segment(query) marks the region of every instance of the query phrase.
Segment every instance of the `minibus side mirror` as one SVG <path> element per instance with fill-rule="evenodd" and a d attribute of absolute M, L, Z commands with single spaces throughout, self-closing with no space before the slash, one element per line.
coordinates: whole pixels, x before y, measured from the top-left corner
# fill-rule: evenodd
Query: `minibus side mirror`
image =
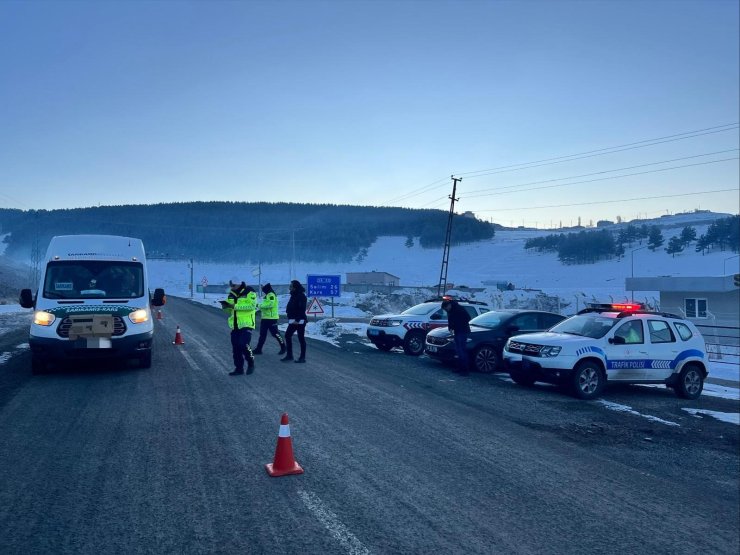
<path fill-rule="evenodd" d="M 31 289 L 23 289 L 20 293 L 19 302 L 20 306 L 24 308 L 34 308 L 35 303 Z"/>

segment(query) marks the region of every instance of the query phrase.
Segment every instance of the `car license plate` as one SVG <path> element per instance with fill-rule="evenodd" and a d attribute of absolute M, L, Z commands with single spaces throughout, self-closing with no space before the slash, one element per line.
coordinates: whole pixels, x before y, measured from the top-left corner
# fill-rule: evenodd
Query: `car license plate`
<path fill-rule="evenodd" d="M 371 335 L 379 335 L 379 330 L 369 329 L 368 332 Z"/>
<path fill-rule="evenodd" d="M 427 345 L 426 348 L 427 351 L 432 353 L 436 353 L 438 350 L 439 349 L 435 346 Z"/>

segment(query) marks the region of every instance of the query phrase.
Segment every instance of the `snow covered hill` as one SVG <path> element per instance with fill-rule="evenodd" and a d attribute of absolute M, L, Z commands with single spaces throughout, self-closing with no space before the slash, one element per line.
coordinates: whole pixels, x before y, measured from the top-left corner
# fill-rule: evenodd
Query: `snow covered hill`
<path fill-rule="evenodd" d="M 733 251 L 717 251 L 705 254 L 695 252 L 693 243 L 677 256 L 668 255 L 662 247 L 654 252 L 646 248 L 646 241 L 627 247 L 624 258 L 601 261 L 592 264 L 562 265 L 554 253 L 539 253 L 524 250 L 526 239 L 551 234 L 553 230 L 498 230 L 493 240 L 452 247 L 450 255 L 448 281 L 456 285 L 477 288 L 484 287 L 485 291 L 475 293 L 474 297 L 491 302 L 495 306 L 542 306 L 543 295 L 555 297 L 563 313 L 572 313 L 586 301 L 627 300 L 631 295 L 625 288 L 625 279 L 631 275 L 643 277 L 666 276 L 716 276 L 740 272 L 740 257 Z M 377 271 L 390 273 L 400 278 L 400 285 L 408 287 L 432 286 L 439 278 L 443 250 L 421 248 L 416 240 L 413 247 L 405 247 L 406 237 L 380 237 L 369 249 L 364 259 L 345 264 L 323 264 L 300 262 L 262 266 L 261 284 L 267 282 L 284 284 L 294 277 L 305 283 L 306 274 L 339 274 L 345 282 L 347 272 Z M 150 261 L 151 282 L 162 286 L 174 294 L 188 295 L 190 271 L 186 262 Z M 197 285 L 204 276 L 211 283 L 224 283 L 231 279 L 239 279 L 257 285 L 257 268 L 236 262 L 231 264 L 195 264 L 194 280 Z M 679 235 L 684 225 L 694 225 L 698 235 L 704 233 L 712 219 L 726 215 L 709 214 L 714 218 L 705 218 L 702 225 L 696 225 L 698 215 L 693 213 L 661 218 L 649 224 L 661 224 L 666 245 L 672 236 Z M 657 292 L 635 292 L 635 299 L 654 304 L 657 300 Z M 492 284 L 500 281 L 513 283 L 517 289 L 500 293 Z"/>

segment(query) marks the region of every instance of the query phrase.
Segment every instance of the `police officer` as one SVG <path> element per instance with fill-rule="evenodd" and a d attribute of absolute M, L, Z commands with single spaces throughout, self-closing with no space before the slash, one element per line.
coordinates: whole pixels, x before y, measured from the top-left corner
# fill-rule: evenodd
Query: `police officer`
<path fill-rule="evenodd" d="M 280 348 L 279 355 L 285 354 L 286 350 L 285 343 L 278 330 L 278 321 L 279 317 L 277 296 L 269 282 L 262 287 L 262 291 L 265 295 L 264 299 L 260 302 L 259 309 L 261 314 L 259 340 L 256 348 L 252 353 L 256 355 L 261 355 L 268 331 L 278 341 Z"/>
<path fill-rule="evenodd" d="M 290 284 L 290 298 L 286 308 L 288 322 L 288 326 L 285 335 L 287 350 L 287 355 L 280 360 L 286 362 L 293 360 L 292 335 L 297 332 L 300 347 L 300 357 L 294 361 L 297 363 L 305 363 L 306 343 L 304 335 L 307 321 L 306 309 L 307 303 L 307 299 L 304 287 L 296 280 L 292 280 Z"/>
<path fill-rule="evenodd" d="M 231 342 L 235 369 L 228 375 L 244 375 L 244 361 L 247 360 L 247 375 L 254 372 L 254 357 L 249 345 L 252 333 L 255 327 L 256 293 L 252 287 L 246 286 L 245 281 L 238 284 L 230 281 L 231 290 L 226 301 L 220 301 L 224 310 L 229 314 L 228 323 L 231 330 Z"/>

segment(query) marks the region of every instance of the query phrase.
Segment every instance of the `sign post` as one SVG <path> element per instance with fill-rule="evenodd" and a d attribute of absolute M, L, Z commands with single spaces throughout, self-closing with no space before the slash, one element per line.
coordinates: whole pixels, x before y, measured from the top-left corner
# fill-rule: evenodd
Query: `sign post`
<path fill-rule="evenodd" d="M 208 280 L 206 276 L 203 276 L 201 283 L 203 287 L 203 297 L 205 300 L 206 296 L 206 289 L 208 284 Z"/>
<path fill-rule="evenodd" d="M 331 297 L 332 319 L 334 316 L 334 307 L 333 298 L 341 296 L 341 275 L 313 275 L 309 274 L 307 277 L 307 296 L 312 297 Z"/>

